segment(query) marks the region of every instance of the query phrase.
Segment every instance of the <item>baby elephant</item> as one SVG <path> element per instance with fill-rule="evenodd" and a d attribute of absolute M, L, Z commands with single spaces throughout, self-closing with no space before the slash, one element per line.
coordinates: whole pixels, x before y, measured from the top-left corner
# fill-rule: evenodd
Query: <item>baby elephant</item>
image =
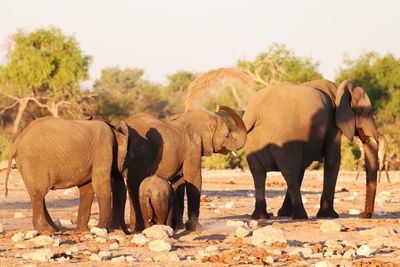
<path fill-rule="evenodd" d="M 10 156 L 5 185 L 7 195 L 7 184 L 12 158 L 16 159 L 17 167 L 22 177 L 32 202 L 33 216 L 32 220 L 35 229 L 39 231 L 58 231 L 59 229 L 52 220 L 46 208 L 45 197 L 49 190 L 62 189 L 78 186 L 80 193 L 80 201 L 78 213 L 78 228 L 83 231 L 88 230 L 87 224 L 89 219 L 92 202 L 96 193 L 100 211 L 98 227 L 106 228 L 110 218 L 112 193 L 111 188 L 112 178 L 122 171 L 127 152 L 128 140 L 128 128 L 125 122 L 121 123 L 121 130 L 116 129 L 110 125 L 102 121 L 74 120 L 67 120 L 51 118 L 41 118 L 30 124 L 18 137 L 13 145 Z"/>
<path fill-rule="evenodd" d="M 168 225 L 172 227 L 172 222 L 174 199 L 174 192 L 170 184 L 165 180 L 155 175 L 144 178 L 140 185 L 139 190 L 140 205 L 143 216 L 145 227 L 146 229 L 154 224 L 163 224 Z"/>

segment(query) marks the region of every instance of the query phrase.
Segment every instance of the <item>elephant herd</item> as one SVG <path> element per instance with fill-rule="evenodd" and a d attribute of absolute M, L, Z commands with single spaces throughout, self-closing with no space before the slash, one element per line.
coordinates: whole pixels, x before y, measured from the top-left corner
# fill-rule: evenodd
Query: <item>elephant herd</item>
<path fill-rule="evenodd" d="M 373 116 L 371 102 L 365 90 L 360 87 L 354 87 L 350 81 L 343 81 L 339 86 L 327 80 L 316 80 L 301 84 L 284 84 L 269 86 L 255 93 L 250 99 L 242 118 L 229 107 L 220 106 L 219 110 L 225 112 L 236 124 L 232 131 L 221 115 L 200 109 L 190 109 L 167 120 L 161 120 L 144 113 L 134 114 L 116 128 L 102 120 L 67 120 L 52 118 L 40 118 L 29 125 L 17 138 L 12 147 L 6 177 L 5 189 L 14 157 L 32 202 L 34 228 L 40 231 L 59 231 L 46 209 L 45 196 L 50 190 L 78 187 L 80 199 L 77 224 L 79 230 L 86 231 L 93 199 L 95 193 L 99 206 L 99 227 L 111 229 L 121 228 L 129 234 L 124 217 L 127 194 L 130 200 L 130 230 L 138 231 L 153 224 L 168 224 L 177 229 L 202 230 L 199 220 L 202 184 L 201 157 L 219 153 L 225 154 L 244 147 L 255 188 L 255 208 L 251 216 L 255 219 L 269 219 L 265 194 L 265 182 L 268 171 L 281 171 L 287 185 L 286 197 L 277 215 L 307 220 L 308 216 L 303 204 L 300 190 L 305 170 L 313 161 L 324 161 L 323 189 L 317 217 L 339 217 L 334 208 L 334 193 L 340 165 L 340 150 L 342 133 L 351 140 L 355 135 L 361 140 L 365 156 L 366 176 L 366 197 L 363 218 L 372 217 L 377 184 L 378 152 L 378 135 Z M 187 197 L 187 222 L 183 222 L 185 193 Z"/>

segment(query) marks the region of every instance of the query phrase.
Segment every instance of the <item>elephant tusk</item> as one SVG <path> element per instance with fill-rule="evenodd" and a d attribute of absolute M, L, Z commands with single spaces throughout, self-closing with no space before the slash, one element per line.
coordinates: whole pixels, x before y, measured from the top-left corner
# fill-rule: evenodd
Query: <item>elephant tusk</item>
<path fill-rule="evenodd" d="M 231 151 L 232 155 L 236 157 L 238 157 L 236 153 L 233 151 Z"/>

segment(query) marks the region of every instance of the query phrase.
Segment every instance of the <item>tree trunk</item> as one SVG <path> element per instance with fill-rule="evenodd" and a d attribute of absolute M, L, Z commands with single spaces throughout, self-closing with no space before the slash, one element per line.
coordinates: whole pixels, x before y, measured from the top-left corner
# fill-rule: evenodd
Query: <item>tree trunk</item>
<path fill-rule="evenodd" d="M 13 127 L 12 132 L 12 136 L 14 139 L 18 132 L 20 123 L 21 123 L 22 117 L 25 110 L 29 101 L 29 99 L 25 98 L 18 100 L 19 104 L 18 111 Z"/>

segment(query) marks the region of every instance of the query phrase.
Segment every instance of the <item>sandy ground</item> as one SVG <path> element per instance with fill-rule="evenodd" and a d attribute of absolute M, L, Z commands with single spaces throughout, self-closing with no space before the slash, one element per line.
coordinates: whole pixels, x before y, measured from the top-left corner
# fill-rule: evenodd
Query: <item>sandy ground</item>
<path fill-rule="evenodd" d="M 310 171 L 306 172 L 301 194 L 310 220 L 300 221 L 277 217 L 259 221 L 259 228 L 269 225 L 282 230 L 288 243 L 276 243 L 266 246 L 256 247 L 252 245 L 250 237 L 238 238 L 234 235 L 236 227 L 227 225 L 227 221 L 232 220 L 249 222 L 254 205 L 254 192 L 251 174 L 246 171 L 215 171 L 203 170 L 203 186 L 200 221 L 205 229 L 201 232 L 180 231 L 167 241 L 173 246 L 170 252 L 151 252 L 146 245 L 142 247 L 131 244 L 132 235 L 126 237 L 120 230 L 113 233 L 122 237 L 118 247 L 109 248 L 116 241 L 109 240 L 105 243 L 100 243 L 87 237 L 87 233 L 79 234 L 72 231 L 75 225 L 67 225 L 62 233 L 54 235 L 62 240 L 60 247 L 48 246 L 54 253 L 60 253 L 56 258 L 63 255 L 74 246 L 80 248 L 80 253 L 73 253 L 63 265 L 70 266 L 77 264 L 81 266 L 108 266 L 110 261 L 95 262 L 89 260 L 89 250 L 94 247 L 111 252 L 113 258 L 122 255 L 133 257 L 138 261 L 111 263 L 118 266 L 169 266 L 264 265 L 266 256 L 271 255 L 275 259 L 274 266 L 311 266 L 324 260 L 323 266 L 329 266 L 328 262 L 334 265 L 353 266 L 391 266 L 400 264 L 400 172 L 391 172 L 391 185 L 384 178 L 378 187 L 374 217 L 368 220 L 360 219 L 356 213 L 363 210 L 365 195 L 365 180 L 354 181 L 355 172 L 340 172 L 336 190 L 335 208 L 340 215 L 339 219 L 333 220 L 342 226 L 341 232 L 325 233 L 319 229 L 324 220 L 316 219 L 322 187 L 322 171 Z M 39 262 L 21 258 L 22 254 L 40 249 L 25 241 L 24 248 L 17 248 L 11 237 L 18 232 L 26 232 L 33 229 L 31 222 L 31 204 L 23 182 L 17 171 L 13 170 L 9 183 L 9 197 L 5 199 L 2 192 L 0 199 L 0 221 L 4 230 L 0 235 L 0 266 L 44 266 L 59 265 L 57 259 L 44 262 Z M 78 206 L 78 198 L 75 191 L 57 190 L 49 193 L 45 199 L 52 219 L 67 219 L 75 223 Z M 374 249 L 368 257 L 357 256 L 350 259 L 344 259 L 339 255 L 332 257 L 324 254 L 325 240 L 336 240 L 353 243 L 354 249 L 381 237 L 383 245 Z M 269 173 L 267 179 L 267 194 L 268 211 L 276 215 L 283 200 L 286 186 L 280 173 Z M 315 255 L 312 259 L 292 252 L 298 248 L 311 247 Z M 360 235 L 361 231 L 375 228 L 387 230 L 370 236 Z M 97 202 L 93 202 L 91 218 L 98 218 L 98 209 Z M 4 190 L 4 170 L 0 175 L 0 193 Z M 169 262 L 168 257 L 172 254 L 181 260 L 177 262 Z M 199 254 L 206 249 L 210 252 L 202 259 Z M 344 244 L 342 250 L 347 250 Z"/>

